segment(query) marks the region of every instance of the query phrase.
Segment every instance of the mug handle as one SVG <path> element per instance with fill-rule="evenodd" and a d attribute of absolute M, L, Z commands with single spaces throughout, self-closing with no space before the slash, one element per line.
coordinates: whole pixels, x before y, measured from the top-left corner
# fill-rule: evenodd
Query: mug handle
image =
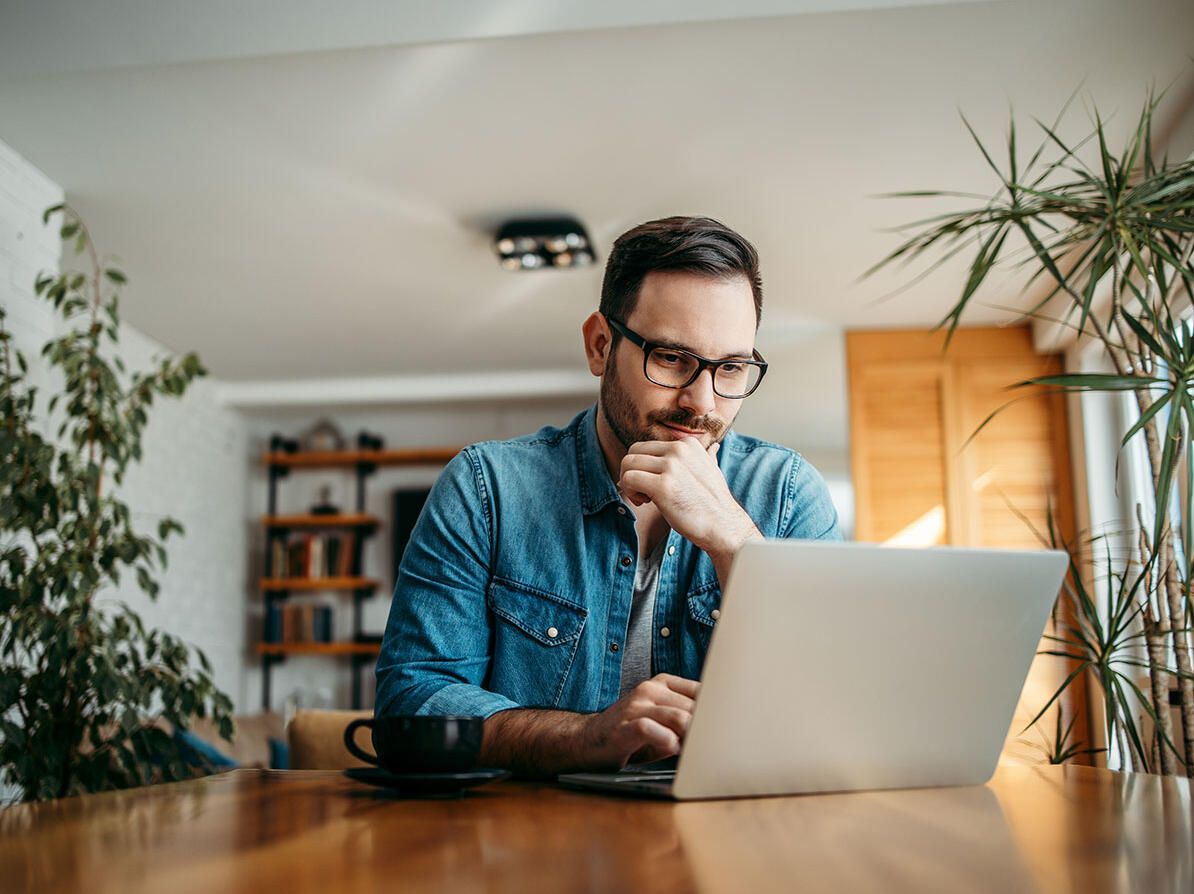
<path fill-rule="evenodd" d="M 377 757 L 362 750 L 356 745 L 354 738 L 355 729 L 361 726 L 372 728 L 373 718 L 357 718 L 350 722 L 344 731 L 344 743 L 348 751 L 357 758 L 374 765 L 380 765 Z"/>

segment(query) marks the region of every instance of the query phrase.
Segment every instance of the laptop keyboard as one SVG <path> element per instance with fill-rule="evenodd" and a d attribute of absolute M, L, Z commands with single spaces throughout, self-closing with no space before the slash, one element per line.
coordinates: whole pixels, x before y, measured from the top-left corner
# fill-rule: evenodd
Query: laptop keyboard
<path fill-rule="evenodd" d="M 611 777 L 611 781 L 618 783 L 641 782 L 663 782 L 674 781 L 675 775 L 675 769 L 665 769 L 667 770 L 644 771 L 628 773 L 620 773 Z"/>

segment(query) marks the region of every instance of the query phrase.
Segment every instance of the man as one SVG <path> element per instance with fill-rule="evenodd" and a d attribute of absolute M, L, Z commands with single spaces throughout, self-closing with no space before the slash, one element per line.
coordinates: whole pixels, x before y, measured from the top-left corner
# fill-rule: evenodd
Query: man
<path fill-rule="evenodd" d="M 432 491 L 402 561 L 377 670 L 377 714 L 474 714 L 486 717 L 480 763 L 533 774 L 619 767 L 675 755 L 681 747 L 699 688 L 697 682 L 733 557 L 746 540 L 767 537 L 839 539 L 837 516 L 820 475 L 792 451 L 733 433 L 729 426 L 767 368 L 753 346 L 763 303 L 757 253 L 743 237 L 709 218 L 670 218 L 639 225 L 616 240 L 607 262 L 599 310 L 582 327 L 588 367 L 601 381 L 599 402 L 563 428 L 548 428 L 515 440 L 472 445 L 451 461 Z"/>

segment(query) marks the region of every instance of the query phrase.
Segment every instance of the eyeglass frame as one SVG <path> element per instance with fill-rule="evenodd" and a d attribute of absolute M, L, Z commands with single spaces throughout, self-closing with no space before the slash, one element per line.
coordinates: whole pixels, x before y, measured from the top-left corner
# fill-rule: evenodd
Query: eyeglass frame
<path fill-rule="evenodd" d="M 689 350 L 664 343 L 652 342 L 631 330 L 623 323 L 610 317 L 606 317 L 607 323 L 617 332 L 643 351 L 643 372 L 648 381 L 658 386 L 676 390 L 686 388 L 693 384 L 706 369 L 713 370 L 711 378 L 714 393 L 725 399 L 742 400 L 754 393 L 763 380 L 769 365 L 757 349 L 752 349 L 752 358 L 748 360 L 741 358 L 729 358 L 721 360 L 709 360 Z M 656 381 L 647 371 L 648 360 L 651 353 L 655 348 L 660 348 L 690 357 L 697 362 L 697 369 L 687 381 L 680 385 L 670 385 Z M 760 371 L 758 379 L 747 393 L 736 396 L 728 396 L 717 390 L 716 373 L 721 366 L 731 363 L 739 363 L 752 365 L 758 367 Z"/>

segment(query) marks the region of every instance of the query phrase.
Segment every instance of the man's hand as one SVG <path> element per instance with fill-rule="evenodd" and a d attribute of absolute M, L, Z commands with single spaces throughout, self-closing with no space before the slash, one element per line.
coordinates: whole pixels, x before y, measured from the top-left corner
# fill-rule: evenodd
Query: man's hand
<path fill-rule="evenodd" d="M 587 721 L 585 753 L 587 760 L 595 768 L 618 770 L 628 763 L 646 763 L 678 754 L 688 729 L 700 683 L 670 674 L 659 674 L 639 685 L 599 714 L 590 715 Z"/>
<path fill-rule="evenodd" d="M 584 715 L 566 711 L 537 709 L 512 709 L 496 713 L 485 721 L 480 756 L 482 765 L 513 769 L 521 775 L 540 777 L 573 771 L 620 769 L 629 762 L 647 762 L 678 754 L 688 728 L 700 682 L 662 673 L 636 687 L 601 713 Z"/>
<path fill-rule="evenodd" d="M 672 529 L 712 557 L 723 587 L 726 583 L 730 563 L 744 542 L 762 536 L 750 518 L 733 497 L 715 459 L 720 445 L 716 443 L 705 449 L 695 437 L 675 441 L 644 441 L 631 444 L 622 462 L 619 485 L 626 497 L 636 506 L 653 502 Z"/>

